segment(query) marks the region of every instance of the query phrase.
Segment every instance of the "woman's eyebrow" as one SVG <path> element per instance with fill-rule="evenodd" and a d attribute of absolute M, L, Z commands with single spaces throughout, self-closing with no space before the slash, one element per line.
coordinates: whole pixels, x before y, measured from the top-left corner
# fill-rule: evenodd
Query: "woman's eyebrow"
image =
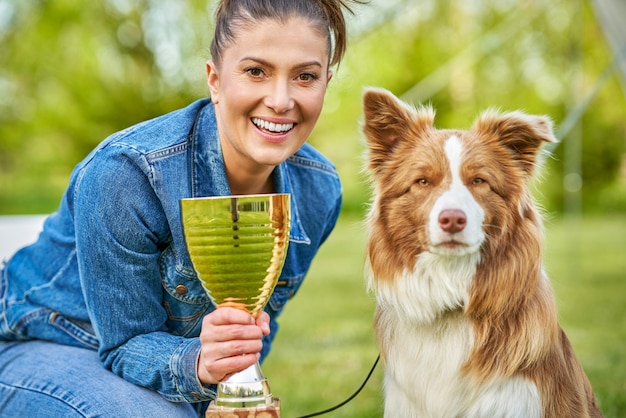
<path fill-rule="evenodd" d="M 261 58 L 251 56 L 247 56 L 242 58 L 239 62 L 252 61 L 256 62 L 264 66 L 271 68 L 275 67 L 273 64 Z M 324 66 L 317 60 L 312 60 L 308 61 L 298 64 L 293 68 L 304 68 L 314 66 L 322 68 Z"/>
<path fill-rule="evenodd" d="M 305 62 L 298 65 L 295 67 L 301 68 L 308 67 L 312 66 L 323 67 L 323 66 L 320 62 L 316 60 L 312 60 L 312 61 Z"/>

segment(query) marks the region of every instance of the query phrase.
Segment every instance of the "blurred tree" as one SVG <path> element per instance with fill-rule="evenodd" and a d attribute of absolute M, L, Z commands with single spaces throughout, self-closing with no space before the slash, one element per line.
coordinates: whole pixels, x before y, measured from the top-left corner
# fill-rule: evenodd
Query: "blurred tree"
<path fill-rule="evenodd" d="M 206 94 L 203 89 L 204 61 L 208 56 L 201 45 L 208 37 L 206 2 L 174 2 L 113 0 L 86 4 L 75 0 L 56 0 L 52 2 L 27 0 L 13 1 L 1 0 L 0 5 L 0 63 L 0 202 L 0 212 L 47 212 L 54 209 L 73 166 L 99 142 L 111 133 L 143 120 L 168 112 Z M 206 37 L 201 28 L 206 28 Z"/>
<path fill-rule="evenodd" d="M 405 1 L 396 3 L 397 11 L 386 24 L 354 41 L 337 87 L 337 103 L 330 107 L 332 115 L 322 120 L 319 131 L 329 138 L 342 127 L 341 121 L 360 117 L 360 85 L 376 85 L 384 87 L 412 103 L 430 102 L 437 111 L 436 124 L 442 127 L 469 127 L 476 116 L 485 108 L 494 107 L 504 110 L 522 109 L 526 112 L 551 116 L 557 128 L 589 91 L 613 59 L 613 53 L 607 46 L 595 16 L 587 3 L 558 0 L 547 3 L 542 1 L 486 0 L 475 2 L 422 0 L 418 2 Z M 614 74 L 600 88 L 579 122 L 582 136 L 581 160 L 582 190 L 586 210 L 598 209 L 599 196 L 606 192 L 615 193 L 626 142 L 626 104 Z M 561 143 L 548 161 L 544 178 L 551 179 L 540 186 L 540 198 L 549 211 L 562 211 L 564 207 L 564 148 Z M 366 200 L 369 193 L 363 186 L 363 178 L 353 183 L 350 176 L 343 176 L 348 179 L 346 194 L 357 202 Z M 348 158 L 337 162 L 345 164 L 345 172 L 357 172 L 361 163 Z M 347 156 L 361 155 L 363 146 L 355 141 L 351 151 L 340 154 Z M 347 144 L 351 134 L 347 129 L 339 134 Z M 582 84 L 574 86 L 574 81 L 582 73 Z M 336 148 L 336 140 L 326 149 L 329 153 Z M 577 140 L 566 136 L 560 140 L 565 142 Z"/>

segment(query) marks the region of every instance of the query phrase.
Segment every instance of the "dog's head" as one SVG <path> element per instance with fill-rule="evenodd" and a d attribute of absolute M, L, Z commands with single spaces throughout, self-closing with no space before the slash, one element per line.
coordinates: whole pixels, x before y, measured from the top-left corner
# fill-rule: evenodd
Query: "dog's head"
<path fill-rule="evenodd" d="M 363 129 L 368 147 L 367 167 L 373 180 L 374 196 L 369 218 L 370 229 L 375 231 L 376 240 L 370 240 L 368 251 L 372 268 L 390 280 L 399 270 L 412 269 L 418 255 L 425 252 L 446 256 L 461 256 L 488 251 L 496 251 L 500 241 L 514 230 L 513 225 L 528 217 L 535 218 L 535 210 L 528 191 L 528 181 L 537 166 L 539 151 L 543 143 L 555 141 L 550 120 L 546 117 L 527 115 L 521 112 L 501 113 L 491 110 L 484 112 L 476 121 L 470 130 L 441 130 L 434 127 L 434 110 L 429 107 L 413 108 L 383 89 L 366 89 L 363 98 L 364 116 Z"/>

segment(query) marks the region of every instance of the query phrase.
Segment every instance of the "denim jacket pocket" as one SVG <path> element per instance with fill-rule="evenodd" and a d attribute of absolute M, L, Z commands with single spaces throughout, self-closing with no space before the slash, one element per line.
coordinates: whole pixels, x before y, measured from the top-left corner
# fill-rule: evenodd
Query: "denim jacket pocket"
<path fill-rule="evenodd" d="M 95 334 L 92 326 L 90 322 L 69 318 L 61 315 L 56 312 L 51 312 L 48 318 L 48 320 L 52 327 L 64 333 L 68 340 L 64 340 L 66 344 L 82 347 L 86 347 L 96 350 L 99 346 L 99 341 Z M 64 338 L 60 337 L 56 337 L 53 341 L 59 341 L 63 342 Z"/>
<path fill-rule="evenodd" d="M 172 248 L 168 247 L 163 253 L 160 260 L 161 279 L 164 292 L 162 305 L 167 314 L 167 327 L 169 332 L 175 335 L 190 337 L 199 335 L 201 320 L 212 306 L 210 299 L 194 272 L 179 263 Z"/>
<path fill-rule="evenodd" d="M 99 348 L 99 341 L 95 333 L 91 324 L 87 321 L 80 320 L 62 315 L 55 311 L 45 308 L 31 311 L 20 319 L 13 327 L 13 333 L 14 337 L 9 340 L 29 340 L 36 339 L 55 342 L 55 343 L 95 350 Z"/>

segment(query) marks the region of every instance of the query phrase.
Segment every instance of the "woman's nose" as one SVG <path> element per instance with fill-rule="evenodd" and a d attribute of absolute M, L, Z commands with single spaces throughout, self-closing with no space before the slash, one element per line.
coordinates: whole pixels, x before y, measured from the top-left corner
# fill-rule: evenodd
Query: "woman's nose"
<path fill-rule="evenodd" d="M 278 114 L 282 114 L 292 109 L 293 109 L 295 103 L 291 93 L 290 85 L 287 81 L 277 81 L 271 85 L 271 89 L 265 97 L 265 105 L 273 110 Z"/>

